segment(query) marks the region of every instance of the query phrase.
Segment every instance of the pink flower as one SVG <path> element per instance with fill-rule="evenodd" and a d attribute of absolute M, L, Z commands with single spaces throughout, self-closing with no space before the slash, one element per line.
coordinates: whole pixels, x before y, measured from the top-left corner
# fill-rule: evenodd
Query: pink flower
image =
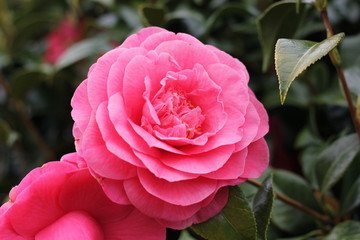
<path fill-rule="evenodd" d="M 69 47 L 73 44 L 81 39 L 84 32 L 84 23 L 82 22 L 76 23 L 69 18 L 71 17 L 66 17 L 61 20 L 57 27 L 47 35 L 47 47 L 44 58 L 45 58 L 45 61 L 51 64 L 55 64 L 61 56 L 67 49 Z"/>
<path fill-rule="evenodd" d="M 77 152 L 82 156 L 93 173 L 99 180 L 107 196 L 115 202 L 122 204 L 132 204 L 143 213 L 156 219 L 168 227 L 179 229 L 207 220 L 220 212 L 227 202 L 228 190 L 226 186 L 239 184 L 249 178 L 258 178 L 268 166 L 268 148 L 263 136 L 268 132 L 268 117 L 265 110 L 248 86 L 249 77 L 245 66 L 239 61 L 214 47 L 203 44 L 191 36 L 182 33 L 176 34 L 157 27 L 146 28 L 131 36 L 119 47 L 105 54 L 91 67 L 87 78 L 77 89 L 72 100 L 72 116 L 75 121 L 73 131 L 76 141 Z"/>
<path fill-rule="evenodd" d="M 80 168 L 76 165 L 78 156 L 74 154 L 64 155 L 62 162 L 49 162 L 42 167 L 33 170 L 22 180 L 20 184 L 11 190 L 9 202 L 0 207 L 0 239 L 14 239 L 65 240 L 79 239 L 90 240 L 143 239 L 145 235 L 147 239 L 165 239 L 165 228 L 152 219 L 142 214 L 131 205 L 121 205 L 114 203 L 107 198 L 99 185 L 86 168 Z"/>

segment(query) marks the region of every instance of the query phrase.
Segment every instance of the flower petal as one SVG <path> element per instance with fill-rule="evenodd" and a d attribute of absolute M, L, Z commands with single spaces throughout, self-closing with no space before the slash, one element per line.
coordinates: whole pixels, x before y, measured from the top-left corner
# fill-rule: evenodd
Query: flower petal
<path fill-rule="evenodd" d="M 89 122 L 92 110 L 88 100 L 87 89 L 87 80 L 84 80 L 77 88 L 71 100 L 71 105 L 73 109 L 71 112 L 71 115 L 76 124 L 77 127 L 80 131 L 82 133 L 84 132 L 88 123 Z"/>
<path fill-rule="evenodd" d="M 201 207 L 202 203 L 198 203 L 193 205 L 185 206 L 180 206 L 168 203 L 148 193 L 143 187 L 140 182 L 137 178 L 130 179 L 124 180 L 124 185 L 126 193 L 128 197 L 131 202 L 138 210 L 147 215 L 151 217 L 157 218 L 161 218 L 169 220 L 176 221 L 183 220 L 188 218 L 195 214 Z"/>
<path fill-rule="evenodd" d="M 192 69 L 196 63 L 204 66 L 215 63 L 219 62 L 217 56 L 210 50 L 205 46 L 201 44 L 188 43 L 180 40 L 174 40 L 172 41 L 167 41 L 162 43 L 156 47 L 155 51 L 159 53 L 166 52 L 170 54 L 180 66 L 182 70 L 183 69 Z"/>
<path fill-rule="evenodd" d="M 242 173 L 241 178 L 256 178 L 260 177 L 263 172 L 267 169 L 269 162 L 269 152 L 268 147 L 264 138 L 262 138 L 252 143 L 248 146 L 248 155 L 246 160 L 245 167 L 243 174 Z"/>
<path fill-rule="evenodd" d="M 152 218 L 147 217 L 137 210 L 135 208 L 127 217 L 127 218 L 119 222 L 118 221 L 107 224 L 104 228 L 106 235 L 106 239 L 117 240 L 133 240 L 144 239 L 145 235 L 147 240 L 165 240 L 166 236 L 166 228 L 158 223 Z"/>
<path fill-rule="evenodd" d="M 50 223 L 54 221 L 64 214 L 64 211 L 57 206 L 60 187 L 66 180 L 66 176 L 61 172 L 51 171 L 43 174 L 33 182 L 31 188 L 24 189 L 16 198 L 16 204 L 9 208 L 6 213 L 13 228 L 19 235 L 26 236 L 33 236 L 42 229 L 46 227 Z M 36 221 L 34 221 L 34 216 L 36 216 Z M 48 180 L 51 179 L 51 182 Z"/>
<path fill-rule="evenodd" d="M 217 184 L 217 180 L 212 180 L 200 177 L 196 179 L 187 180 L 174 182 L 169 182 L 165 180 L 160 179 L 156 177 L 147 170 L 143 169 L 138 169 L 138 176 L 141 183 L 145 190 L 156 197 L 166 202 L 177 205 L 186 206 L 194 204 L 202 201 L 216 191 Z"/>
<path fill-rule="evenodd" d="M 154 137 L 144 129 L 139 126 L 131 121 L 127 116 L 123 99 L 119 93 L 110 97 L 108 107 L 110 119 L 114 126 L 118 134 L 135 150 L 146 153 L 151 152 L 150 148 L 159 148 L 167 151 L 172 152 L 179 154 L 184 154 L 179 150 L 166 144 L 160 141 Z"/>
<path fill-rule="evenodd" d="M 140 167 L 144 167 L 144 164 L 134 155 L 133 150 L 129 145 L 122 137 L 118 135 L 112 123 L 110 120 L 108 110 L 107 108 L 108 104 L 107 102 L 103 102 L 99 107 L 96 113 L 96 121 L 100 130 L 103 139 L 108 150 L 122 160 L 127 162 L 132 165 Z"/>
<path fill-rule="evenodd" d="M 84 137 L 82 145 L 83 150 L 84 158 L 89 168 L 101 176 L 114 179 L 124 179 L 132 177 L 136 175 L 136 168 L 132 165 L 124 161 L 113 154 L 107 150 L 106 146 L 94 117 L 92 117 L 90 121 L 87 129 L 84 134 Z"/>
<path fill-rule="evenodd" d="M 219 169 L 213 172 L 203 175 L 204 177 L 214 179 L 236 179 L 240 177 L 244 171 L 246 159 L 248 151 L 246 148 L 238 152 L 232 154 L 229 160 Z"/>
<path fill-rule="evenodd" d="M 256 98 L 255 94 L 249 89 L 250 96 L 250 100 L 254 106 L 260 118 L 259 128 L 257 134 L 254 139 L 255 140 L 257 140 L 265 135 L 269 130 L 269 125 L 268 121 L 269 121 L 268 115 L 264 107 Z"/>
<path fill-rule="evenodd" d="M 67 214 L 58 219 L 53 223 L 40 231 L 40 232 L 36 234 L 35 239 L 40 240 L 65 240 L 63 239 L 72 240 L 86 239 L 93 240 L 100 240 L 105 239 L 102 230 L 95 220 L 89 215 L 86 212 L 78 211 L 67 213 Z"/>
<path fill-rule="evenodd" d="M 100 185 L 90 173 L 87 169 L 83 169 L 68 175 L 69 176 L 67 180 L 62 186 L 62 189 L 59 196 L 59 204 L 66 212 L 77 211 L 82 211 L 86 212 L 94 218 L 98 220 L 100 225 L 102 224 L 102 220 L 105 219 L 111 220 L 112 219 L 123 219 L 132 211 L 132 207 L 128 205 L 123 205 L 117 204 L 111 201 L 107 197 L 104 193 Z"/>
<path fill-rule="evenodd" d="M 124 91 L 123 90 L 123 81 L 124 77 L 125 69 L 128 64 L 135 56 L 142 55 L 146 55 L 147 51 L 143 48 L 137 47 L 135 48 L 125 49 L 117 58 L 116 60 L 111 66 L 108 77 L 106 85 L 107 87 L 107 93 L 108 97 L 109 97 L 116 93 Z"/>
<path fill-rule="evenodd" d="M 145 154 L 140 152 L 135 151 L 136 156 L 144 163 L 145 167 L 157 177 L 161 179 L 164 179 L 170 182 L 174 182 L 179 181 L 193 179 L 197 178 L 199 176 L 196 174 L 189 173 L 182 171 L 180 171 L 166 165 L 161 162 L 161 154 L 157 154 L 154 156 L 149 154 Z"/>
<path fill-rule="evenodd" d="M 101 57 L 98 60 L 93 66 L 94 66 L 88 74 L 88 84 L 87 88 L 88 92 L 88 99 L 92 109 L 96 109 L 100 103 L 107 100 L 107 81 L 110 69 L 112 65 L 117 59 L 117 58 L 125 49 L 120 48 L 116 48 L 106 53 Z"/>
<path fill-rule="evenodd" d="M 150 36 L 159 32 L 164 32 L 167 30 L 157 27 L 149 27 L 141 30 L 137 33 L 130 36 L 122 43 L 120 47 L 125 48 L 130 48 L 137 47 Z"/>
<path fill-rule="evenodd" d="M 181 171 L 189 173 L 198 174 L 205 174 L 219 169 L 228 161 L 235 149 L 234 145 L 226 145 L 217 148 L 208 152 L 201 153 L 196 155 L 183 156 L 170 153 L 165 153 L 167 152 L 162 153 L 160 158 L 162 162 L 168 166 Z"/>
<path fill-rule="evenodd" d="M 230 67 L 231 68 L 235 69 L 240 75 L 241 79 L 243 79 L 245 84 L 247 84 L 249 80 L 249 75 L 244 64 L 237 59 L 222 51 L 215 47 L 210 45 L 206 45 L 206 47 L 214 53 L 218 58 L 220 62 L 221 63 Z"/>
<path fill-rule="evenodd" d="M 191 225 L 194 224 L 206 221 L 212 217 L 220 213 L 220 212 L 224 207 L 226 204 L 228 200 L 228 187 L 224 187 L 219 189 L 214 198 L 208 205 L 200 209 L 195 215 L 190 218 L 186 219 L 182 221 L 176 221 L 176 222 L 169 220 L 159 219 L 158 221 L 162 224 L 170 228 L 182 230 L 182 229 L 186 228 Z"/>

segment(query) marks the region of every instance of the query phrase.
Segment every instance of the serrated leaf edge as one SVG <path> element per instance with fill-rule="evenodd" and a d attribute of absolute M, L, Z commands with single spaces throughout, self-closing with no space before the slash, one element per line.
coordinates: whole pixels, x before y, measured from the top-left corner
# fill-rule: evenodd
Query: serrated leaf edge
<path fill-rule="evenodd" d="M 332 48 L 326 53 L 321 56 L 312 62 L 307 66 L 300 71 L 295 75 L 294 76 L 294 71 L 292 71 L 290 83 L 288 88 L 283 92 L 281 90 L 280 78 L 278 70 L 277 58 L 278 54 L 278 45 L 279 41 L 284 39 L 286 38 L 282 38 L 278 39 L 275 45 L 275 54 L 274 52 L 275 60 L 275 66 L 276 72 L 278 79 L 279 84 L 280 100 L 281 104 L 284 104 L 288 91 L 292 82 L 302 73 L 317 61 L 319 60 L 326 55 L 335 48 L 336 48 L 339 43 L 343 38 L 346 35 L 343 33 L 339 33 L 318 43 L 314 42 L 315 44 L 306 51 L 300 58 L 298 62 L 294 67 L 293 69 L 296 69 L 299 63 L 306 55 L 309 52 L 316 47 L 320 45 L 325 41 L 327 41 L 331 39 L 335 39 L 336 42 L 333 48 Z M 285 39 L 288 40 L 295 40 L 293 39 Z M 312 41 L 307 41 L 310 42 Z"/>

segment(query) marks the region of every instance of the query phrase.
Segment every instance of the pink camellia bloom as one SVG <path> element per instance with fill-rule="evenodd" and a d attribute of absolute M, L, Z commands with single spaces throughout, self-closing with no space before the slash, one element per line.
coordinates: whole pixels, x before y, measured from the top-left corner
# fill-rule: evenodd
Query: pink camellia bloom
<path fill-rule="evenodd" d="M 12 189 L 9 195 L 10 200 L 0 207 L 0 239 L 15 240 L 19 239 L 54 240 L 126 240 L 151 239 L 156 240 L 165 239 L 165 228 L 154 220 L 144 215 L 130 205 L 119 205 L 109 200 L 98 183 L 90 174 L 87 168 L 79 168 L 77 163 L 80 158 L 75 154 L 69 154 L 64 156 L 61 162 L 49 162 L 42 167 L 33 170 L 22 180 L 20 184 Z"/>
<path fill-rule="evenodd" d="M 45 61 L 51 64 L 55 64 L 65 51 L 73 44 L 81 39 L 84 32 L 84 24 L 82 21 L 78 22 L 71 21 L 70 17 L 66 17 L 61 20 L 57 27 L 47 35 L 46 39 L 47 41 L 47 47 L 44 58 L 45 58 Z"/>
<path fill-rule="evenodd" d="M 258 178 L 267 167 L 269 159 L 268 147 L 263 137 L 268 132 L 268 117 L 265 110 L 248 86 L 249 75 L 244 65 L 236 59 L 212 46 L 205 45 L 190 35 L 181 33 L 175 34 L 161 28 L 151 27 L 144 29 L 126 39 L 123 44 L 103 55 L 90 69 L 87 79 L 80 84 L 72 99 L 72 116 L 75 122 L 73 130 L 77 151 L 100 182 L 107 196 L 115 202 L 122 204 L 132 204 L 143 213 L 156 219 L 167 227 L 182 229 L 194 223 L 202 222 L 219 213 L 228 200 L 228 190 L 226 186 L 239 184 L 249 178 Z"/>

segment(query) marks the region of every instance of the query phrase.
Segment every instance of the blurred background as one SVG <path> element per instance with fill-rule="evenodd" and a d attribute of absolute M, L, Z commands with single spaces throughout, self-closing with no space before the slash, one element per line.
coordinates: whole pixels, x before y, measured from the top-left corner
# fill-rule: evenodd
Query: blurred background
<path fill-rule="evenodd" d="M 5 200 L 11 187 L 19 183 L 22 177 L 32 169 L 52 160 L 59 160 L 62 155 L 74 151 L 70 100 L 75 89 L 81 81 L 85 79 L 90 65 L 105 52 L 119 45 L 126 37 L 144 27 L 153 25 L 160 26 L 172 31 L 189 33 L 207 44 L 211 44 L 239 59 L 246 65 L 250 75 L 250 86 L 265 106 L 270 116 L 270 132 L 267 137 L 271 152 L 271 163 L 274 168 L 285 169 L 302 175 L 307 173 L 302 167 L 334 137 L 353 131 L 346 105 L 337 81 L 336 72 L 327 58 L 314 65 L 293 84 L 285 104 L 280 106 L 277 80 L 272 57 L 266 65 L 262 45 L 266 37 L 259 35 L 257 21 L 268 7 L 276 1 L 268 0 L 136 0 L 132 1 L 100 0 L 0 0 L 0 202 Z M 336 33 L 345 32 L 346 36 L 341 45 L 340 50 L 346 70 L 360 65 L 360 0 L 329 0 L 329 16 Z M 320 16 L 312 6 L 303 8 L 295 23 L 286 19 L 297 15 L 280 17 L 284 25 L 288 24 L 294 31 L 288 37 L 317 41 L 321 41 L 327 37 Z M 274 22 L 274 32 L 279 30 Z"/>

